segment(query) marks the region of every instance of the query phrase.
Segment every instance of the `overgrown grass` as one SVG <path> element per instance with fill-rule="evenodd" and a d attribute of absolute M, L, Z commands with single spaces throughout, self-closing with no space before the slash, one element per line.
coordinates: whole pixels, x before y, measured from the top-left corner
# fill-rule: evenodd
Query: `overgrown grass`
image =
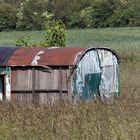
<path fill-rule="evenodd" d="M 11 103 L 6 103 L 0 102 L 0 139 L 6 139 L 10 140 L 16 139 L 39 140 L 78 140 L 76 139 L 83 140 L 138 140 L 140 137 L 140 93 L 139 95 L 140 88 L 139 84 L 140 76 L 140 63 L 131 63 L 127 62 L 121 66 L 121 96 L 113 102 L 109 103 L 102 102 L 98 101 L 91 101 L 88 103 L 84 103 L 80 102 L 76 104 L 71 103 L 73 102 L 58 103 L 52 106 L 47 106 L 31 105 Z"/>
<path fill-rule="evenodd" d="M 91 102 L 86 105 L 79 103 L 76 107 L 70 103 L 63 104 L 59 104 L 55 107 L 31 106 L 12 104 L 5 104 L 1 103 L 0 113 L 1 111 L 0 120 L 0 139 L 6 139 L 11 140 L 15 139 L 20 140 L 18 139 L 29 140 L 39 140 L 37 139 L 46 140 L 77 140 L 77 139 L 82 140 L 88 139 L 95 140 L 135 140 L 139 140 L 139 131 L 140 127 L 139 125 L 140 121 L 139 114 L 140 116 L 139 104 L 130 104 L 118 103 L 114 105 L 110 104 L 96 103 Z"/>

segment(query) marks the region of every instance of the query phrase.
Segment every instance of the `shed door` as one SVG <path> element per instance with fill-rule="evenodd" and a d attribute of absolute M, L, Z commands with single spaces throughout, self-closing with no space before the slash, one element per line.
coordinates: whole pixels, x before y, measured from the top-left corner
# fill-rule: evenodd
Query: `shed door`
<path fill-rule="evenodd" d="M 93 74 L 89 74 L 85 75 L 85 84 L 84 88 L 83 95 L 82 95 L 85 100 L 87 100 L 93 97 L 96 97 L 100 95 L 99 92 L 99 87 L 101 79 L 101 74 L 99 73 L 91 73 Z"/>
<path fill-rule="evenodd" d="M 102 72 L 101 79 L 100 91 L 101 97 L 109 98 L 113 95 L 118 93 L 119 92 L 118 85 L 119 80 L 118 77 L 119 74 L 118 73 L 119 67 L 117 62 L 117 58 L 110 52 L 103 50 L 101 51 L 99 51 L 99 55 L 101 62 L 101 69 L 102 67 L 101 72 Z"/>
<path fill-rule="evenodd" d="M 100 95 L 99 91 L 99 87 L 101 79 L 101 70 L 100 66 L 99 57 L 97 51 L 89 51 L 91 52 L 87 52 L 84 57 L 80 61 L 76 70 L 76 76 L 74 80 L 75 85 L 74 86 L 74 94 L 76 101 L 79 97 L 85 100 L 89 100 L 90 98 L 99 96 Z"/>
<path fill-rule="evenodd" d="M 5 81 L 4 83 L 5 76 L 4 75 L 0 75 L 0 100 L 5 100 Z"/>
<path fill-rule="evenodd" d="M 82 97 L 82 99 L 87 100 L 88 100 L 93 97 L 95 98 L 99 96 L 105 98 L 103 97 L 107 98 L 111 97 L 113 95 L 118 95 L 119 91 L 119 87 L 118 85 L 119 81 L 118 74 L 119 67 L 118 64 L 117 59 L 112 53 L 112 52 L 105 50 L 94 50 L 87 52 L 81 60 L 78 65 L 74 79 L 73 94 L 74 92 L 74 99 L 76 99 L 76 100 Z"/>

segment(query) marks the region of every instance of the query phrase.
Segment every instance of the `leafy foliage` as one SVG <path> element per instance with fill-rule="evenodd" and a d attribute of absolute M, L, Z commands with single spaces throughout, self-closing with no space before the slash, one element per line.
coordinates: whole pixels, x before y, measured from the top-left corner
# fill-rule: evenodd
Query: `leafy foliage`
<path fill-rule="evenodd" d="M 20 38 L 16 41 L 16 46 L 19 47 L 25 46 L 29 46 L 29 42 L 31 38 L 30 36 L 24 36 Z"/>
<path fill-rule="evenodd" d="M 0 0 L 0 30 L 14 29 L 23 30 L 31 30 L 33 29 L 40 30 L 44 29 L 44 26 L 47 21 L 56 20 L 60 20 L 65 24 L 67 28 L 96 28 L 109 27 L 136 26 L 140 26 L 140 5 L 139 0 Z"/>
<path fill-rule="evenodd" d="M 47 22 L 46 25 L 46 31 L 45 42 L 45 46 L 50 46 L 48 47 L 53 46 L 63 46 L 63 48 L 66 44 L 66 35 L 65 28 L 64 24 L 60 21 L 58 21 L 52 20 L 54 21 Z"/>
<path fill-rule="evenodd" d="M 30 41 L 31 37 L 26 35 L 19 38 L 16 42 L 16 46 L 18 47 L 27 46 L 27 47 L 34 46 L 34 47 L 38 45 L 42 45 L 48 47 L 62 47 L 66 46 L 66 35 L 65 26 L 60 20 L 58 21 L 52 20 L 54 21 L 50 21 L 46 22 L 46 27 L 45 25 L 46 31 L 45 40 L 40 42 L 41 43 L 36 43 L 36 41 L 33 45 Z"/>
<path fill-rule="evenodd" d="M 39 0 L 41 1 L 35 0 L 30 0 L 26 1 L 20 4 L 20 8 L 18 9 L 17 18 L 18 16 L 17 25 L 17 29 L 24 30 L 39 29 L 43 29 L 44 27 L 44 23 L 47 19 L 44 14 L 46 11 L 47 13 L 46 8 L 46 4 L 45 0 Z"/>
<path fill-rule="evenodd" d="M 0 31 L 4 30 L 4 29 L 8 30 L 11 29 L 16 28 L 16 19 L 17 21 L 16 14 L 16 7 L 15 6 L 11 6 L 11 4 L 5 3 L 1 4 L 0 2 Z"/>
<path fill-rule="evenodd" d="M 93 6 L 94 11 L 93 12 L 92 16 L 93 20 L 92 22 L 92 26 L 97 28 L 98 27 L 109 27 L 109 21 L 111 16 L 113 15 L 114 11 L 117 7 L 117 0 L 105 0 L 101 1 L 98 2 L 98 0 Z"/>

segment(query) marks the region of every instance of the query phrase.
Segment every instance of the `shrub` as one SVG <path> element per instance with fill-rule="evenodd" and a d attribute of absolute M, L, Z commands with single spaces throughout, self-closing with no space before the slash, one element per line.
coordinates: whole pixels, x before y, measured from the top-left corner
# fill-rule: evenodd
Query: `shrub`
<path fill-rule="evenodd" d="M 20 38 L 16 41 L 16 46 L 18 47 L 27 46 L 31 45 L 29 44 L 31 37 L 29 36 L 24 36 Z"/>
<path fill-rule="evenodd" d="M 65 26 L 60 20 L 58 21 L 52 20 L 54 21 L 48 21 L 46 24 L 46 32 L 45 41 L 44 45 L 48 47 L 53 46 L 61 46 L 61 47 L 66 45 L 66 37 Z"/>

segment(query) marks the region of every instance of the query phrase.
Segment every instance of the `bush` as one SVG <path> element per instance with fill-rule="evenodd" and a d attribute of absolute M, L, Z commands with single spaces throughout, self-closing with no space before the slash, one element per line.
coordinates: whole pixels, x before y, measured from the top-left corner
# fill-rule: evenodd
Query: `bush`
<path fill-rule="evenodd" d="M 16 41 L 16 46 L 18 47 L 22 47 L 25 46 L 23 47 L 27 46 L 26 47 L 30 45 L 29 43 L 31 38 L 30 36 L 24 36 L 20 38 Z"/>
<path fill-rule="evenodd" d="M 16 41 L 16 46 L 19 47 L 23 47 L 21 46 L 27 47 L 34 46 L 34 47 L 38 45 L 38 44 L 42 46 L 51 47 L 57 46 L 60 47 L 64 47 L 66 44 L 66 36 L 65 25 L 60 21 L 48 21 L 46 24 L 45 29 L 46 27 L 46 32 L 45 39 L 44 41 L 39 43 L 31 44 L 30 39 L 32 38 L 29 36 L 24 36 L 20 38 Z"/>
<path fill-rule="evenodd" d="M 49 47 L 54 46 L 63 46 L 63 48 L 66 44 L 66 35 L 65 28 L 64 24 L 60 21 L 58 21 L 52 20 L 54 21 L 50 21 L 46 23 L 46 32 L 45 41 L 44 45 Z"/>

